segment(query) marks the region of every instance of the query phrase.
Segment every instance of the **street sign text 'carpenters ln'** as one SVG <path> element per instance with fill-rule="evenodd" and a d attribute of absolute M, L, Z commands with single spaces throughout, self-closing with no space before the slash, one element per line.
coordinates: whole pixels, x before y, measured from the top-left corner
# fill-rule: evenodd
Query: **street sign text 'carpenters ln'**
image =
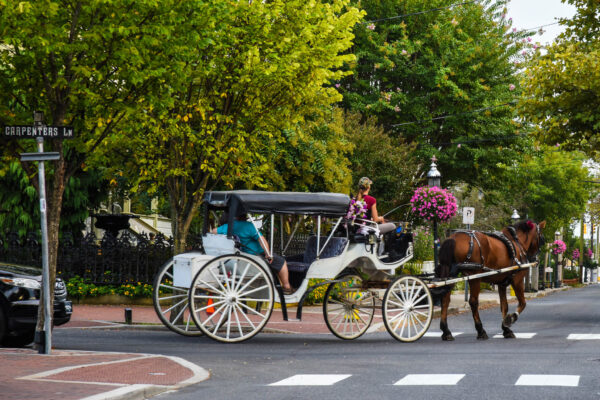
<path fill-rule="evenodd" d="M 32 138 L 41 137 L 49 139 L 56 138 L 62 139 L 74 137 L 74 131 L 73 127 L 57 126 L 5 126 L 3 130 L 4 137 L 25 138 Z"/>

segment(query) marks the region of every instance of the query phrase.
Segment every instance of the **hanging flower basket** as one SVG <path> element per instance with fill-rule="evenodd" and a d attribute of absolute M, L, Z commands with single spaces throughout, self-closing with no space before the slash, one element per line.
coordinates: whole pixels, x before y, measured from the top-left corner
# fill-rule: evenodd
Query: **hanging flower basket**
<path fill-rule="evenodd" d="M 426 186 L 416 189 L 410 201 L 412 208 L 412 212 L 417 216 L 427 221 L 432 221 L 447 222 L 456 214 L 457 208 L 456 198 L 448 190 L 437 187 L 431 187 Z"/>
<path fill-rule="evenodd" d="M 561 254 L 565 252 L 567 248 L 566 243 L 561 240 L 555 240 L 552 245 L 552 254 L 559 255 L 557 254 Z"/>

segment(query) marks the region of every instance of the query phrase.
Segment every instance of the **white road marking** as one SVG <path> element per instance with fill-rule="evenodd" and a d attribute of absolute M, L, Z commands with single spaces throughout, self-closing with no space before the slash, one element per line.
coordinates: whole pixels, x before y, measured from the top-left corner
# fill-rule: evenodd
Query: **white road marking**
<path fill-rule="evenodd" d="M 519 386 L 559 386 L 578 387 L 580 375 L 521 375 L 515 384 Z"/>
<path fill-rule="evenodd" d="M 600 334 L 571 334 L 570 333 L 566 340 L 600 340 Z"/>
<path fill-rule="evenodd" d="M 422 336 L 425 337 L 433 337 L 440 338 L 443 332 L 429 331 Z M 464 333 L 462 332 L 452 332 L 452 335 L 455 337 L 460 335 Z"/>
<path fill-rule="evenodd" d="M 403 385 L 407 386 L 414 385 L 424 386 L 437 385 L 455 385 L 466 375 L 462 374 L 409 374 L 400 380 L 393 384 L 396 385 Z"/>
<path fill-rule="evenodd" d="M 298 374 L 285 379 L 268 385 L 269 386 L 330 386 L 351 376 L 350 374 Z"/>
<path fill-rule="evenodd" d="M 536 334 L 537 333 L 514 333 L 517 339 L 529 339 L 533 338 Z M 492 337 L 494 338 L 504 338 L 502 334 L 497 334 Z"/>

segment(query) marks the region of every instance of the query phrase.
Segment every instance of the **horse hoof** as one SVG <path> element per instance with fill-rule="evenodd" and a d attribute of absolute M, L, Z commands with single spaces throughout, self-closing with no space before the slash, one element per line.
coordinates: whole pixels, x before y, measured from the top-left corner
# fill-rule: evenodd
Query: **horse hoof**
<path fill-rule="evenodd" d="M 504 338 L 511 339 L 517 338 L 516 337 L 512 331 L 508 331 L 510 332 L 504 332 L 503 334 Z"/>
<path fill-rule="evenodd" d="M 478 334 L 477 339 L 480 340 L 485 340 L 489 339 L 489 338 L 486 332 L 485 332 Z"/>
<path fill-rule="evenodd" d="M 452 334 L 443 334 L 441 338 L 442 338 L 443 341 L 453 341 L 455 340 Z"/>
<path fill-rule="evenodd" d="M 511 326 L 513 322 L 512 315 L 507 315 L 503 320 L 502 326 L 503 328 L 507 328 Z"/>

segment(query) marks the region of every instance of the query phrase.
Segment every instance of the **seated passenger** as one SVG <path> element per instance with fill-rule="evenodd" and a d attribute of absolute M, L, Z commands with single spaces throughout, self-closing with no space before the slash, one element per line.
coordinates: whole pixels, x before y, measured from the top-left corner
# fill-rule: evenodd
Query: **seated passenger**
<path fill-rule="evenodd" d="M 380 234 L 384 234 L 392 231 L 396 229 L 395 223 L 386 222 L 383 216 L 379 216 L 377 211 L 376 204 L 376 199 L 368 194 L 371 188 L 372 182 L 368 177 L 363 177 L 359 180 L 358 187 L 358 192 L 355 200 L 363 201 L 366 203 L 367 209 L 367 219 L 371 220 L 377 223 Z"/>
<path fill-rule="evenodd" d="M 262 256 L 272 268 L 276 270 L 282 286 L 284 294 L 292 294 L 293 290 L 289 282 L 289 275 L 286 261 L 283 257 L 274 254 L 270 254 L 269 245 L 265 238 L 263 237 L 253 223 L 246 220 L 246 215 L 244 214 L 236 217 L 233 228 L 233 234 L 239 238 L 242 247 L 242 251 L 249 254 Z M 211 232 L 220 234 L 227 235 L 228 225 L 226 222 Z M 220 221 L 227 221 L 227 219 L 222 217 Z"/>

